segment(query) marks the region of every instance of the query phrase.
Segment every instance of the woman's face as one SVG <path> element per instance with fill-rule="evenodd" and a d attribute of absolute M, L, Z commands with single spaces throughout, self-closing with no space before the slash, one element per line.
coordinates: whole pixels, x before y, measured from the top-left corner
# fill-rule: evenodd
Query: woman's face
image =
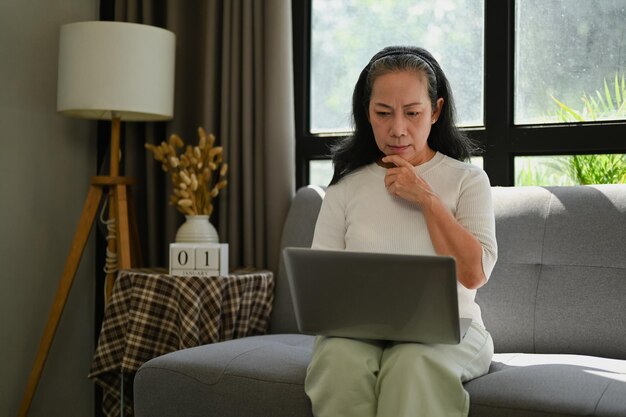
<path fill-rule="evenodd" d="M 431 159 L 435 152 L 428 145 L 427 141 L 432 125 L 439 117 L 443 103 L 443 98 L 437 99 L 437 106 L 433 110 L 428 93 L 428 82 L 425 74 L 421 72 L 400 71 L 383 74 L 374 80 L 369 106 L 368 117 L 373 130 L 377 146 L 386 155 L 398 155 L 414 165 L 418 165 Z"/>

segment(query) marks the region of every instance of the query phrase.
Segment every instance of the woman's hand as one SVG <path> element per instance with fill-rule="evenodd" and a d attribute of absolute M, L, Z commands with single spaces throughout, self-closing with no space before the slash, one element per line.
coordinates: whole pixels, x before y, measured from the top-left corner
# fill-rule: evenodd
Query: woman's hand
<path fill-rule="evenodd" d="M 434 195 L 429 184 L 420 177 L 414 173 L 414 166 L 404 159 L 397 155 L 390 155 L 382 158 L 382 162 L 395 165 L 396 166 L 388 169 L 384 180 L 386 188 L 390 193 L 406 200 L 422 206 L 431 202 Z"/>

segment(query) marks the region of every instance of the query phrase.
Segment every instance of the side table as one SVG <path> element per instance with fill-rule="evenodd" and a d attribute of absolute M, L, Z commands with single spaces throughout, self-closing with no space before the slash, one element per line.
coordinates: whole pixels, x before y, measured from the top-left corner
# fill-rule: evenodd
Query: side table
<path fill-rule="evenodd" d="M 123 415 L 132 417 L 132 383 L 135 373 L 142 364 L 152 358 L 177 350 L 251 335 L 264 334 L 267 329 L 272 306 L 274 282 L 272 271 L 243 271 L 220 277 L 170 276 L 165 269 L 131 269 L 119 271 L 105 314 L 89 377 L 103 388 L 103 412 L 108 417 Z"/>

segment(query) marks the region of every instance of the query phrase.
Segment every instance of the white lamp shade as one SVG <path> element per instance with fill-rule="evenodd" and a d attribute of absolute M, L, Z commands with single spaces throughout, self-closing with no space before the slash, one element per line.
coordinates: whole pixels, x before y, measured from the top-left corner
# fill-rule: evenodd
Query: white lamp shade
<path fill-rule="evenodd" d="M 152 26 L 131 23 L 94 21 L 65 24 L 61 28 L 59 54 L 57 111 L 70 116 L 93 119 L 111 119 L 115 116 L 127 121 L 154 121 L 172 119 L 173 111 L 175 55 L 175 35 L 170 31 Z"/>

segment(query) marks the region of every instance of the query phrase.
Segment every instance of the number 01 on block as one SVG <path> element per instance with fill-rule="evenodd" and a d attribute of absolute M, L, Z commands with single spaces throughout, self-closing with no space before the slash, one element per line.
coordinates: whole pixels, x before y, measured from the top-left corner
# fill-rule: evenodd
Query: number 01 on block
<path fill-rule="evenodd" d="M 228 244 L 212 243 L 172 243 L 170 246 L 170 256 L 169 267 L 170 275 L 187 276 L 228 276 Z"/>

